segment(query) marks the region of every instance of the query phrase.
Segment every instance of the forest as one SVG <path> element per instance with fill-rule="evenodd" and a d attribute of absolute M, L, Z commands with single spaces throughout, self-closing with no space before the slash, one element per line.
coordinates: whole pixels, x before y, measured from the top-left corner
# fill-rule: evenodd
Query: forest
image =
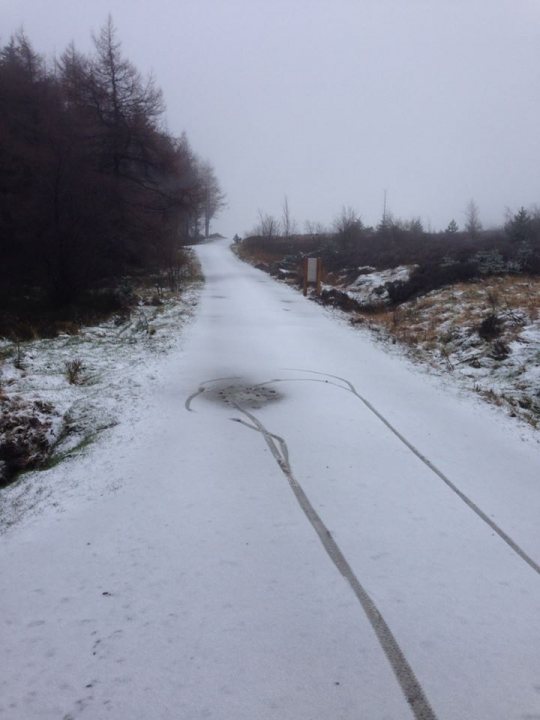
<path fill-rule="evenodd" d="M 69 308 L 119 303 L 119 289 L 126 275 L 160 272 L 175 284 L 186 260 L 182 247 L 209 234 L 211 221 L 224 205 L 224 197 L 212 166 L 193 151 L 185 134 L 175 138 L 164 129 L 164 97 L 153 78 L 144 78 L 124 54 L 111 18 L 93 39 L 93 52 L 86 56 L 71 45 L 53 62 L 47 62 L 34 48 L 22 30 L 14 35 L 0 50 L 0 335 L 19 315 L 33 315 L 46 309 L 53 314 Z"/>

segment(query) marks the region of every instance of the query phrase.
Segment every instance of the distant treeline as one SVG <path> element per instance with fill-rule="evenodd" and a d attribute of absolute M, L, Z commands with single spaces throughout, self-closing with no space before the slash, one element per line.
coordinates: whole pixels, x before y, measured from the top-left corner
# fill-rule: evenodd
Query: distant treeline
<path fill-rule="evenodd" d="M 417 265 L 408 282 L 395 282 L 388 290 L 391 300 L 398 303 L 444 285 L 490 275 L 517 274 L 540 275 L 540 212 L 535 208 L 528 210 L 522 207 L 514 213 L 508 213 L 507 220 L 503 227 L 483 231 L 476 206 L 472 201 L 467 205 L 466 224 L 461 231 L 453 219 L 443 232 L 426 232 L 418 218 L 407 221 L 395 219 L 388 213 L 376 227 L 366 226 L 356 212 L 350 208 L 344 208 L 330 229 L 309 224 L 304 234 L 297 233 L 286 202 L 281 220 L 261 213 L 259 224 L 241 243 L 241 251 L 249 257 L 280 265 L 284 259 L 292 266 L 304 256 L 321 256 L 326 272 L 335 272 L 343 269 L 358 270 L 369 267 L 380 270 L 401 265 Z"/>
<path fill-rule="evenodd" d="M 47 64 L 21 31 L 0 49 L 0 291 L 0 301 L 25 287 L 41 293 L 44 301 L 61 306 L 77 300 L 81 295 L 128 272 L 161 269 L 177 274 L 183 244 L 208 234 L 211 220 L 223 205 L 224 198 L 212 167 L 195 156 L 184 134 L 178 139 L 165 132 L 162 122 L 164 107 L 162 93 L 152 79 L 144 79 L 131 62 L 124 57 L 111 19 L 94 39 L 94 52 L 88 57 L 70 46 L 54 64 Z"/>

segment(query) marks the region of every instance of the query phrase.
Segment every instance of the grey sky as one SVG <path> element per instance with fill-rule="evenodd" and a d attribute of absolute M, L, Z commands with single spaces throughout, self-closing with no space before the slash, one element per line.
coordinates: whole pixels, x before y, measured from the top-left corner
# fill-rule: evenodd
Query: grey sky
<path fill-rule="evenodd" d="M 133 0 L 0 0 L 1 41 L 22 24 L 36 49 L 47 54 L 60 53 L 72 39 L 81 50 L 90 50 L 91 37 L 111 12 L 126 54 L 144 74 L 153 71 L 166 96 L 168 129 L 177 136 L 185 129 L 196 151 L 212 162 L 230 203 L 214 227 L 225 234 L 242 233 L 256 225 L 258 209 L 279 215 L 285 194 L 301 229 L 306 219 L 330 224 L 343 205 L 353 206 L 369 224 L 380 219 L 385 188 L 391 213 L 406 219 L 416 215 L 435 229 L 444 228 L 452 217 L 462 225 L 466 202 L 474 197 L 485 225 L 502 222 L 505 209 L 540 203 L 540 2 L 533 0 Z"/>

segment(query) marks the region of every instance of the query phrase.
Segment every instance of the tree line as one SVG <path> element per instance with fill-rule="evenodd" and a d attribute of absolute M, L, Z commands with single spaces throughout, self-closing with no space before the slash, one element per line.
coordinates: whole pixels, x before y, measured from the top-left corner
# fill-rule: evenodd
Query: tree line
<path fill-rule="evenodd" d="M 276 272 L 284 266 L 291 270 L 297 267 L 304 256 L 320 256 L 327 272 L 351 272 L 357 276 L 359 270 L 381 270 L 401 265 L 416 265 L 407 282 L 397 282 L 387 289 L 392 302 L 398 303 L 445 285 L 492 275 L 519 274 L 540 275 L 540 209 L 536 207 L 529 209 L 522 207 L 514 212 L 508 211 L 504 226 L 487 229 L 482 228 L 478 208 L 472 199 L 466 206 L 464 227 L 460 229 L 455 220 L 451 220 L 445 230 L 438 232 L 426 231 L 419 217 L 403 220 L 396 218 L 386 209 L 376 227 L 365 225 L 361 217 L 353 208 L 344 207 L 329 229 L 314 223 L 306 223 L 305 232 L 299 233 L 291 215 L 288 201 L 285 197 L 281 218 L 260 211 L 259 221 L 253 230 L 241 243 L 239 252 L 249 257 L 264 258 Z"/>
<path fill-rule="evenodd" d="M 23 31 L 16 34 L 0 50 L 0 284 L 6 296 L 23 288 L 37 289 L 50 303 L 60 306 L 75 302 L 81 294 L 132 271 L 165 270 L 175 276 L 182 261 L 181 246 L 209 234 L 211 221 L 224 205 L 224 197 L 212 166 L 195 155 L 185 134 L 175 138 L 165 131 L 163 123 L 164 103 L 162 93 L 152 78 L 144 78 L 123 52 L 111 18 L 94 38 L 93 53 L 84 55 L 71 44 L 54 63 L 48 63 L 35 51 Z"/>
<path fill-rule="evenodd" d="M 419 216 L 404 220 L 394 217 L 390 211 L 385 210 L 376 227 L 366 225 L 354 208 L 344 206 L 329 228 L 317 223 L 307 222 L 303 233 L 298 231 L 297 224 L 291 215 L 287 197 L 284 198 L 281 217 L 259 211 L 259 221 L 243 242 L 261 247 L 277 254 L 294 254 L 300 251 L 325 255 L 328 269 L 351 265 L 372 265 L 380 269 L 400 264 L 445 261 L 448 265 L 476 256 L 482 257 L 490 253 L 497 261 L 492 266 L 507 271 L 540 274 L 540 207 L 522 208 L 514 212 L 507 210 L 504 226 L 483 229 L 477 204 L 471 199 L 465 208 L 465 222 L 461 229 L 453 218 L 444 230 L 436 232 L 425 229 Z"/>

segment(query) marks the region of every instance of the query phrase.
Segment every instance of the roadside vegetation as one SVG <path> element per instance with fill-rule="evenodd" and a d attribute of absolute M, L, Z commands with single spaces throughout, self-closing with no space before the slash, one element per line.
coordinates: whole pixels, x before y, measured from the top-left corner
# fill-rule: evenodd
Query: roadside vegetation
<path fill-rule="evenodd" d="M 154 273 L 165 274 L 173 288 L 186 262 L 183 246 L 209 235 L 211 222 L 225 201 L 211 165 L 195 155 L 185 134 L 175 138 L 164 130 L 164 97 L 152 77 L 144 78 L 123 53 L 111 18 L 94 39 L 94 53 L 84 56 L 72 44 L 51 64 L 36 52 L 23 32 L 16 33 L 0 51 L 0 335 L 14 339 L 34 333 L 52 334 L 56 320 L 72 322 L 118 311 L 125 300 L 124 277 Z"/>
<path fill-rule="evenodd" d="M 130 301 L 109 316 L 93 323 L 68 327 L 50 337 L 34 336 L 21 343 L 0 338 L 0 487 L 16 480 L 21 472 L 49 467 L 83 450 L 108 428 L 114 426 L 124 407 L 136 398 L 141 379 L 151 379 L 153 359 L 168 351 L 178 343 L 182 329 L 192 316 L 196 304 L 201 280 L 198 265 L 192 257 L 184 267 L 179 288 L 171 289 L 161 276 L 150 277 L 131 285 Z"/>
<path fill-rule="evenodd" d="M 0 486 L 13 480 L 21 470 L 40 467 L 86 441 L 114 421 L 114 412 L 86 411 L 87 404 L 99 409 L 98 395 L 107 395 L 113 364 L 118 362 L 128 376 L 130 364 L 121 360 L 126 352 L 135 364 L 142 351 L 165 346 L 164 332 L 173 336 L 190 309 L 185 299 L 198 272 L 187 246 L 210 236 L 211 223 L 224 205 L 224 196 L 211 164 L 195 154 L 185 134 L 175 137 L 165 130 L 163 96 L 153 77 L 144 78 L 124 54 L 111 18 L 94 38 L 94 51 L 86 56 L 71 45 L 51 63 L 34 50 L 28 37 L 20 30 L 0 50 Z"/>
<path fill-rule="evenodd" d="M 509 212 L 505 226 L 483 231 L 476 205 L 471 201 L 466 208 L 466 224 L 461 230 L 453 219 L 444 232 L 426 232 L 418 219 L 407 221 L 396 220 L 387 214 L 376 228 L 364 226 L 359 216 L 351 209 L 344 209 L 331 229 L 308 227 L 307 233 L 285 233 L 285 223 L 261 214 L 261 221 L 252 234 L 234 244 L 238 256 L 300 289 L 302 282 L 302 260 L 309 256 L 322 258 L 324 272 L 321 296 L 313 299 L 347 312 L 352 324 L 368 328 L 379 338 L 400 348 L 413 358 L 427 363 L 441 372 L 451 373 L 480 395 L 537 427 L 540 421 L 540 212 L 535 208 Z"/>

